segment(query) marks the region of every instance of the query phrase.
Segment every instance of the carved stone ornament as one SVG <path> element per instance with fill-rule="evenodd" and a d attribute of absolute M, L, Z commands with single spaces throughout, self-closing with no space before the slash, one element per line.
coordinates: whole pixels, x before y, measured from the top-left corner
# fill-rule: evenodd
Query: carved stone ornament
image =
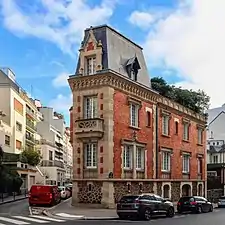
<path fill-rule="evenodd" d="M 78 123 L 78 127 L 81 128 L 93 128 L 97 126 L 97 121 L 95 120 L 88 120 L 86 121 L 79 121 Z"/>
<path fill-rule="evenodd" d="M 192 111 L 192 110 L 187 109 L 183 106 L 171 101 L 156 93 L 151 89 L 136 83 L 128 78 L 125 77 L 114 71 L 110 70 L 102 71 L 94 75 L 90 76 L 70 76 L 69 83 L 71 88 L 74 92 L 78 91 L 91 89 L 100 87 L 105 86 L 109 86 L 121 90 L 129 95 L 132 95 L 139 99 L 143 101 L 154 103 L 159 103 L 171 107 L 170 105 L 173 105 L 173 108 L 180 112 L 184 113 L 185 110 L 187 116 L 199 121 L 199 123 L 204 124 L 206 123 L 205 117 Z"/>

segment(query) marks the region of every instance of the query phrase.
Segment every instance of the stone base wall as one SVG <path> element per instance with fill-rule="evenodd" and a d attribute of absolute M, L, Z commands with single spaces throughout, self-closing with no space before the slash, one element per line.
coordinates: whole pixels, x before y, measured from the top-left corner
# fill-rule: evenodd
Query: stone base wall
<path fill-rule="evenodd" d="M 188 182 L 168 181 L 164 182 L 160 181 L 145 181 L 141 182 L 137 181 L 124 181 L 119 181 L 81 181 L 73 182 L 73 197 L 72 204 L 75 205 L 76 203 L 99 204 L 106 208 L 111 208 L 115 207 L 116 203 L 120 200 L 122 196 L 129 194 L 154 193 L 165 198 L 169 199 L 173 202 L 177 202 L 182 195 L 198 195 L 199 190 L 200 186 L 202 189 L 202 193 L 204 193 L 204 182 Z"/>

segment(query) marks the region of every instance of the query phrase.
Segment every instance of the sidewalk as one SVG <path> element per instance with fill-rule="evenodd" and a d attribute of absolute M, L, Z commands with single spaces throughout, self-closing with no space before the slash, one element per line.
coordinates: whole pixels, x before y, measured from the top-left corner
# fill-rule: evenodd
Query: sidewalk
<path fill-rule="evenodd" d="M 5 198 L 2 199 L 0 196 L 0 205 L 1 205 L 14 202 L 17 201 L 18 201 L 28 198 L 28 195 L 24 196 L 26 195 L 19 195 L 15 196 L 9 196 Z"/>
<path fill-rule="evenodd" d="M 95 206 L 93 203 L 93 205 L 77 204 L 76 206 L 72 206 L 71 203 L 71 199 L 69 199 L 65 201 L 58 205 L 53 207 L 53 208 L 48 210 L 51 214 L 56 216 L 70 218 L 77 218 L 81 217 L 85 219 L 111 219 L 118 219 L 117 212 L 116 214 L 116 209 L 106 209 L 100 208 L 100 206 L 96 204 Z M 175 212 L 178 204 L 174 202 Z M 214 208 L 217 207 L 216 203 L 215 205 L 214 203 Z"/>

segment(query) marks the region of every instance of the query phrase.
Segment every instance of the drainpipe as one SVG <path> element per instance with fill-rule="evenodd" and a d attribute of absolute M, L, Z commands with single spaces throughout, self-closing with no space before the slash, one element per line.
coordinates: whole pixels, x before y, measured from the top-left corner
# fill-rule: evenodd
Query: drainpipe
<path fill-rule="evenodd" d="M 156 120 L 155 124 L 156 128 L 155 126 L 156 133 L 155 135 L 156 141 L 155 139 L 156 147 L 156 168 L 155 166 L 156 172 L 156 179 L 158 179 L 158 151 L 159 153 L 158 148 L 158 104 L 156 104 L 156 116 L 155 120 Z"/>

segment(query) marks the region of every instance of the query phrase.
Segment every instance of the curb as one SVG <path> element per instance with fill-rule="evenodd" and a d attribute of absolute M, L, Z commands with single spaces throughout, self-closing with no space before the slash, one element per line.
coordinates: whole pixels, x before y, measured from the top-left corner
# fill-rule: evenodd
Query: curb
<path fill-rule="evenodd" d="M 0 205 L 5 205 L 3 204 L 11 203 L 23 200 L 27 199 L 29 197 L 25 197 L 17 199 L 4 202 L 1 202 Z"/>
<path fill-rule="evenodd" d="M 102 221 L 107 220 L 119 220 L 119 218 L 117 217 L 85 217 L 79 220 L 104 220 Z"/>

